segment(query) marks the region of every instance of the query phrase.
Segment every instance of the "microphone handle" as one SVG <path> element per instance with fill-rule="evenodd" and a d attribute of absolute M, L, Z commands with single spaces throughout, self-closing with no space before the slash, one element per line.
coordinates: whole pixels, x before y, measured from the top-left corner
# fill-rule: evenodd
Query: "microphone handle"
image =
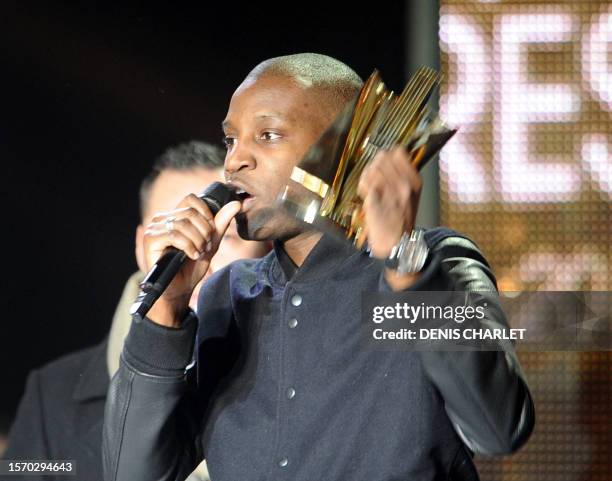
<path fill-rule="evenodd" d="M 180 269 L 184 262 L 187 256 L 183 251 L 170 247 L 160 258 L 153 267 L 140 285 L 141 290 L 136 300 L 130 309 L 130 313 L 139 321 L 144 318 L 153 305 L 169 285 Z"/>

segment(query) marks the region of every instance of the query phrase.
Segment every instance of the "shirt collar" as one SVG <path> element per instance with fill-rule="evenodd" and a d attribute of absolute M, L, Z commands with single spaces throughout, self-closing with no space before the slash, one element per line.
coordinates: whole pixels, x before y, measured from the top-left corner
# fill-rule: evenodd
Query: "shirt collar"
<path fill-rule="evenodd" d="M 293 277 L 298 269 L 298 267 L 288 254 L 286 252 L 280 242 L 275 242 L 273 246 L 274 252 L 280 266 L 284 274 L 286 279 L 289 280 Z"/>
<path fill-rule="evenodd" d="M 287 282 L 298 283 L 304 283 L 311 282 L 326 276 L 333 272 L 352 255 L 362 255 L 362 253 L 351 245 L 349 241 L 339 240 L 328 234 L 323 234 L 305 259 L 302 265 L 298 268 L 284 251 L 282 244 L 278 241 L 274 241 L 273 250 L 268 256 L 267 262 L 262 263 L 269 285 L 274 286 L 284 286 Z"/>

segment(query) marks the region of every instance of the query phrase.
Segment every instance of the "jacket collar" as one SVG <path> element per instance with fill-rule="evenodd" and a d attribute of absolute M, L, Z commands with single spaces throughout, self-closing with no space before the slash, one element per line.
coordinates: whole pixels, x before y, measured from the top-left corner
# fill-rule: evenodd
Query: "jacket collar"
<path fill-rule="evenodd" d="M 138 295 L 140 289 L 139 285 L 144 277 L 143 272 L 136 272 L 130 276 L 126 283 L 120 299 L 114 314 L 108 340 L 108 345 L 106 355 L 107 374 L 110 379 L 119 368 L 119 361 L 124 342 L 131 325 L 131 316 L 128 311 Z"/>
<path fill-rule="evenodd" d="M 121 297 L 114 314 L 110 332 L 101 343 L 95 347 L 89 362 L 85 365 L 73 392 L 73 399 L 80 402 L 85 402 L 96 398 L 105 397 L 112 377 L 119 367 L 119 358 L 123 344 L 131 323 L 131 317 L 129 313 L 129 307 L 138 294 L 139 284 L 144 276 L 140 271 L 132 274 L 126 283 Z"/>
<path fill-rule="evenodd" d="M 347 241 L 340 240 L 328 234 L 323 234 L 305 259 L 303 263 L 289 279 L 281 263 L 281 259 L 285 254 L 281 243 L 276 240 L 273 244 L 273 251 L 266 256 L 262 265 L 262 272 L 265 276 L 262 280 L 270 286 L 282 287 L 289 281 L 295 284 L 314 282 L 333 273 L 348 259 L 354 256 L 360 256 L 364 253 L 356 249 Z"/>

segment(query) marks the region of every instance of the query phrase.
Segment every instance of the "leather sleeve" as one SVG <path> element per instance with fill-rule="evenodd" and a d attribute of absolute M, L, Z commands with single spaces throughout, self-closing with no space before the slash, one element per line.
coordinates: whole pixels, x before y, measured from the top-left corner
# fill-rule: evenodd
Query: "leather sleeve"
<path fill-rule="evenodd" d="M 190 313 L 179 329 L 171 329 L 156 324 L 146 318 L 140 322 L 133 321 L 122 352 L 119 369 L 111 381 L 105 409 L 102 450 L 104 477 L 105 481 L 177 481 L 186 479 L 203 457 L 199 437 L 202 410 L 192 378 L 193 363 L 191 362 L 197 322 L 196 314 Z"/>
<path fill-rule="evenodd" d="M 102 445 L 102 458 L 105 481 L 184 481 L 205 457 L 203 438 L 205 421 L 210 399 L 219 380 L 227 371 L 221 360 L 228 356 L 226 346 L 233 346 L 235 330 L 231 329 L 233 319 L 229 286 L 231 264 L 213 274 L 202 287 L 199 297 L 198 316 L 191 310 L 179 328 L 168 328 L 157 324 L 146 318 L 140 322 L 133 320 L 122 351 L 119 369 L 111 381 L 105 408 Z"/>
<path fill-rule="evenodd" d="M 458 434 L 471 451 L 484 455 L 508 454 L 517 450 L 527 441 L 534 427 L 535 415 L 533 401 L 513 346 L 510 342 L 494 341 L 499 343 L 497 350 L 483 351 L 429 351 L 421 353 L 424 368 L 428 376 L 443 398 L 446 411 Z M 474 243 L 463 237 L 451 236 L 437 243 L 432 249 L 432 255 L 437 259 L 447 290 L 472 292 L 484 298 L 488 305 L 486 317 L 480 321 L 483 328 L 509 327 L 500 305 L 495 279 L 486 261 Z"/>

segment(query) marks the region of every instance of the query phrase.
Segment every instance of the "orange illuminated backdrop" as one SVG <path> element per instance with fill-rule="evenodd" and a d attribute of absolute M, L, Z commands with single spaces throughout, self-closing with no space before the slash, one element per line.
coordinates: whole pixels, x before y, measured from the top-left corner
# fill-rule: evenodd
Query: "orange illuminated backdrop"
<path fill-rule="evenodd" d="M 443 81 L 440 102 L 441 117 L 460 130 L 440 155 L 441 201 L 442 223 L 470 235 L 482 248 L 497 274 L 500 290 L 612 290 L 612 1 L 515 1 L 441 0 L 440 40 Z M 529 444 L 516 456 L 495 461 L 478 458 L 482 480 L 544 481 L 612 480 L 612 357 L 608 351 L 592 352 L 520 352 L 520 356 L 536 401 L 537 428 Z"/>

